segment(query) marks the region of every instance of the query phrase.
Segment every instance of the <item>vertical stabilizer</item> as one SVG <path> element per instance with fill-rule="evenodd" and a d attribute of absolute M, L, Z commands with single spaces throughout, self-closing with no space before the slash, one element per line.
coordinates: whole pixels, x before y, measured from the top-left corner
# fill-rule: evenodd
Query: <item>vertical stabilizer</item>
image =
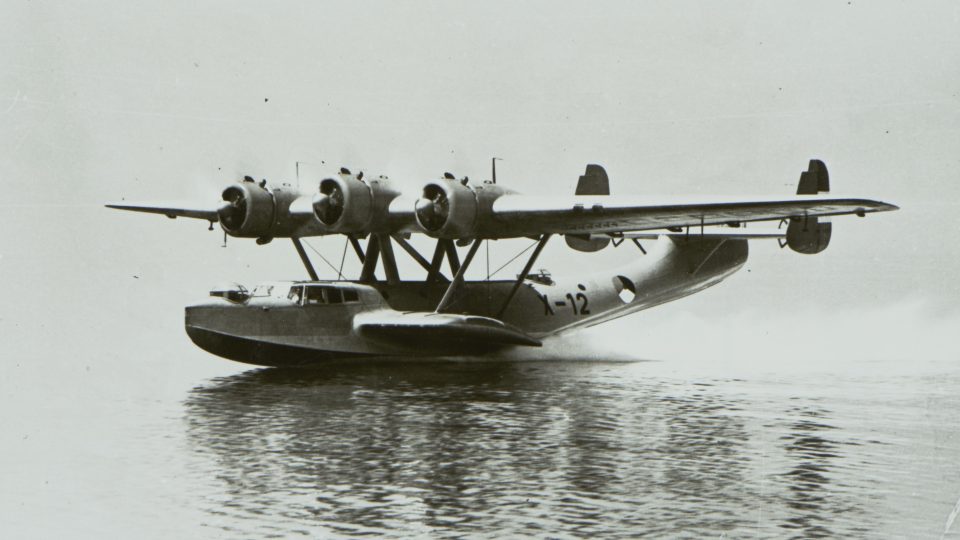
<path fill-rule="evenodd" d="M 610 195 L 608 176 L 604 168 L 596 164 L 588 164 L 584 173 L 580 178 L 574 195 Z M 568 246 L 578 251 L 587 252 L 593 252 L 605 248 L 610 242 L 610 238 L 590 239 L 588 235 L 577 235 L 565 234 L 565 240 Z"/>
<path fill-rule="evenodd" d="M 821 160 L 813 159 L 809 163 L 808 170 L 802 173 L 798 184 L 797 195 L 815 195 L 820 193 L 829 192 L 829 174 L 826 166 Z"/>
<path fill-rule="evenodd" d="M 575 194 L 578 195 L 610 195 L 608 175 L 602 166 L 595 164 L 588 164 L 584 173 L 579 179 Z"/>

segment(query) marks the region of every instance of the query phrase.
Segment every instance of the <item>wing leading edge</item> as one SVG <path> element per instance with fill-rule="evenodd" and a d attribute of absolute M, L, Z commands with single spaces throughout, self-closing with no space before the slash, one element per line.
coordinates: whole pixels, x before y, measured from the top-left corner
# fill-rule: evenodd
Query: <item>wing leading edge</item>
<path fill-rule="evenodd" d="M 563 234 L 612 233 L 661 229 L 672 227 L 691 227 L 798 218 L 824 217 L 853 214 L 862 216 L 868 213 L 896 210 L 898 206 L 868 199 L 805 197 L 780 200 L 722 200 L 691 202 L 664 201 L 659 203 L 621 197 L 584 197 L 546 198 L 524 195 L 510 195 L 499 198 L 493 205 L 493 215 L 499 221 L 510 224 L 510 232 L 517 235 L 529 235 L 546 233 Z"/>

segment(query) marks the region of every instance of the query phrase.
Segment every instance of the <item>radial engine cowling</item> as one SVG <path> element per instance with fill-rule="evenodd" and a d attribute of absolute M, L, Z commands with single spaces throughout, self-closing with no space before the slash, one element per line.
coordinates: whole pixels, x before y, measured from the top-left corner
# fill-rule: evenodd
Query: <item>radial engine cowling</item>
<path fill-rule="evenodd" d="M 430 182 L 423 187 L 421 197 L 416 203 L 415 214 L 417 222 L 427 235 L 437 238 L 469 238 L 475 234 L 478 214 L 478 200 L 474 191 L 455 180 L 444 179 Z"/>
<path fill-rule="evenodd" d="M 223 201 L 217 211 L 220 223 L 224 230 L 233 236 L 242 237 L 270 237 L 271 233 L 275 210 L 275 203 L 273 195 L 265 189 L 252 182 L 242 182 L 227 187 L 222 194 Z"/>
<path fill-rule="evenodd" d="M 809 218 L 791 218 L 787 229 L 786 238 L 787 245 L 795 252 L 806 254 L 818 254 L 827 248 L 831 237 L 832 227 L 830 222 L 820 222 L 816 216 Z"/>
<path fill-rule="evenodd" d="M 375 191 L 372 186 L 350 175 L 343 174 L 336 178 L 327 178 L 320 183 L 319 192 L 313 197 L 313 210 L 325 231 L 333 233 L 366 232 L 370 230 L 375 216 L 377 199 Z"/>

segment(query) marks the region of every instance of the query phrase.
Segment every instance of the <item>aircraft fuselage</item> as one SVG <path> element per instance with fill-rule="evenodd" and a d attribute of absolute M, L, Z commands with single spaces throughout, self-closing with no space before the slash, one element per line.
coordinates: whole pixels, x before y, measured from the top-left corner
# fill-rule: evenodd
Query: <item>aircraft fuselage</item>
<path fill-rule="evenodd" d="M 249 297 L 240 301 L 218 298 L 186 308 L 186 331 L 196 344 L 211 353 L 242 362 L 263 365 L 304 365 L 327 360 L 382 356 L 425 357 L 462 354 L 467 347 L 471 354 L 487 354 L 578 328 L 590 326 L 696 293 L 725 279 L 745 263 L 748 253 L 747 240 L 661 236 L 648 253 L 619 268 L 576 276 L 529 276 L 503 310 L 515 281 L 464 281 L 444 314 L 431 315 L 447 289 L 448 283 L 413 281 L 360 283 L 341 281 L 276 282 L 255 288 Z M 372 334 L 369 323 L 389 330 L 390 321 L 419 316 L 416 328 L 424 333 L 379 331 Z M 451 319 L 452 324 L 482 322 L 470 325 L 471 335 L 443 334 L 449 326 L 423 329 L 439 319 Z M 497 319 L 504 327 L 485 326 L 481 318 Z"/>

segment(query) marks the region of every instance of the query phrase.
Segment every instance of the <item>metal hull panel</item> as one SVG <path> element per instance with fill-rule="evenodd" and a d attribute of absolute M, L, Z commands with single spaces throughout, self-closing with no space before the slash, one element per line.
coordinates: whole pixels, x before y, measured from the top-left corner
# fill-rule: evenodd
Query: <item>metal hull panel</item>
<path fill-rule="evenodd" d="M 339 360 L 377 357 L 377 355 L 351 352 L 328 350 L 272 343 L 260 340 L 240 337 L 187 325 L 186 330 L 189 337 L 200 348 L 215 355 L 235 361 L 257 365 L 279 367 L 298 367 Z"/>

